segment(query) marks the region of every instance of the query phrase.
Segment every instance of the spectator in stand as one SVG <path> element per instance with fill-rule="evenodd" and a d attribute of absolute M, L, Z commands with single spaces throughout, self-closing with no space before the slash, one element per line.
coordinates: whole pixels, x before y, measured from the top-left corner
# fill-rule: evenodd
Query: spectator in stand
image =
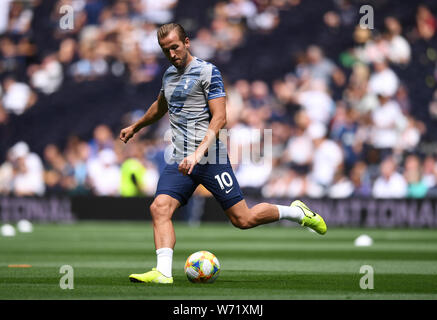
<path fill-rule="evenodd" d="M 298 176 L 294 170 L 290 170 L 282 167 L 278 168 L 272 172 L 267 183 L 262 187 L 261 192 L 263 196 L 267 198 L 272 197 L 290 197 L 292 198 L 305 196 L 305 187 L 306 182 L 305 179 L 300 176 Z"/>
<path fill-rule="evenodd" d="M 312 157 L 314 150 L 313 142 L 311 138 L 306 131 L 310 123 L 310 120 L 305 111 L 301 110 L 296 115 L 295 119 L 296 127 L 292 135 L 289 139 L 287 143 L 286 149 L 284 153 L 283 162 L 288 163 L 291 169 L 293 169 L 296 173 L 296 175 L 303 177 L 307 175 L 310 170 L 310 168 L 312 161 Z"/>
<path fill-rule="evenodd" d="M 246 106 L 248 106 L 249 100 L 251 96 L 251 87 L 250 82 L 244 79 L 240 79 L 235 82 L 234 87 L 235 89 L 241 97 L 243 105 Z"/>
<path fill-rule="evenodd" d="M 80 60 L 74 63 L 71 67 L 71 72 L 77 82 L 94 80 L 107 74 L 108 70 L 108 65 L 106 61 L 103 57 L 100 52 L 97 51 L 95 47 L 91 46 L 84 45 L 82 46 L 79 54 L 81 58 Z"/>
<path fill-rule="evenodd" d="M 145 181 L 146 169 L 142 162 L 143 162 L 142 149 L 136 141 L 131 141 L 135 143 L 126 146 L 125 153 L 125 159 L 121 165 L 120 173 L 121 175 L 120 192 L 121 196 L 126 197 L 130 197 L 141 196 L 145 194 Z"/>
<path fill-rule="evenodd" d="M 90 184 L 87 169 L 87 162 L 90 157 L 90 149 L 89 144 L 81 140 L 77 137 L 73 136 L 69 138 L 65 152 L 65 157 L 72 169 L 67 177 L 67 181 L 69 185 L 69 194 L 89 194 Z"/>
<path fill-rule="evenodd" d="M 45 187 L 43 175 L 44 172 L 42 162 L 38 155 L 30 151 L 29 147 L 26 142 L 20 141 L 15 144 L 10 150 L 11 154 L 10 156 L 14 170 L 14 175 L 12 183 L 12 191 L 14 195 L 21 196 L 42 196 L 45 191 Z"/>
<path fill-rule="evenodd" d="M 335 85 L 339 86 L 343 86 L 345 82 L 345 76 L 341 69 L 336 66 L 329 58 L 325 57 L 323 51 L 318 45 L 312 45 L 307 48 L 306 55 L 306 62 L 297 67 L 297 76 L 301 79 L 305 81 L 309 81 L 313 79 L 322 81 L 329 87 L 333 81 Z"/>
<path fill-rule="evenodd" d="M 7 152 L 6 157 L 6 161 L 1 164 L 0 167 L 0 195 L 8 195 L 12 193 L 13 188 L 14 170 L 13 159 L 12 148 Z"/>
<path fill-rule="evenodd" d="M 327 126 L 332 117 L 335 109 L 335 104 L 332 98 L 329 94 L 328 89 L 325 83 L 320 80 L 312 79 L 308 84 L 307 88 L 301 88 L 295 95 L 295 101 L 302 106 L 302 108 L 306 111 L 312 122 L 319 122 Z"/>
<path fill-rule="evenodd" d="M 348 85 L 344 92 L 345 96 L 344 97 L 345 102 L 358 112 L 363 116 L 378 107 L 379 103 L 377 95 L 373 93 L 368 91 L 368 82 L 370 75 L 370 70 L 368 66 L 360 62 L 356 62 L 352 67 L 352 73 L 349 79 Z"/>
<path fill-rule="evenodd" d="M 412 116 L 408 115 L 405 118 L 405 123 L 406 121 L 405 127 L 401 130 L 400 135 L 397 146 L 394 148 L 396 153 L 409 152 L 414 152 L 416 149 L 421 139 L 421 136 L 426 132 L 426 128 L 424 124 L 420 121 L 415 120 Z"/>
<path fill-rule="evenodd" d="M 373 63 L 374 71 L 371 75 L 369 80 L 368 89 L 370 93 L 383 95 L 386 97 L 393 97 L 396 93 L 398 89 L 399 85 L 399 79 L 395 72 L 390 68 L 386 60 L 383 58 L 377 60 Z"/>
<path fill-rule="evenodd" d="M 437 164 L 434 157 L 432 155 L 428 155 L 424 160 L 423 165 L 423 176 L 422 180 L 425 185 L 426 185 L 428 189 L 430 189 L 436 186 L 437 186 Z"/>
<path fill-rule="evenodd" d="M 48 144 L 44 149 L 44 153 L 43 155 L 45 171 L 44 173 L 44 177 L 46 188 L 46 194 L 54 194 L 63 192 L 64 190 L 62 189 L 61 182 L 63 170 L 58 170 L 59 168 L 57 161 L 61 156 L 60 152 L 56 146 L 52 144 Z"/>
<path fill-rule="evenodd" d="M 248 104 L 244 114 L 250 113 L 249 117 L 256 115 L 261 121 L 265 121 L 271 118 L 272 112 L 272 108 L 274 104 L 273 97 L 271 96 L 269 87 L 265 81 L 259 80 L 254 80 L 251 85 L 251 92 L 250 96 L 248 100 Z"/>
<path fill-rule="evenodd" d="M 251 108 L 255 109 L 266 108 L 270 108 L 272 104 L 272 98 L 269 91 L 269 88 L 266 82 L 261 80 L 257 80 L 251 83 L 251 93 L 249 99 L 249 104 Z"/>
<path fill-rule="evenodd" d="M 2 103 L 6 111 L 12 113 L 19 115 L 25 112 L 29 108 L 34 105 L 36 99 L 36 95 L 26 83 L 17 81 L 12 77 L 8 77 L 3 81 L 3 85 L 4 93 L 2 99 Z"/>
<path fill-rule="evenodd" d="M 396 64 L 400 64 L 405 65 L 409 63 L 411 58 L 411 49 L 410 45 L 406 39 L 402 35 L 402 27 L 400 21 L 394 17 L 390 16 L 386 17 L 384 21 L 386 30 L 387 30 L 385 35 L 388 43 L 388 52 L 387 57 L 389 61 Z"/>
<path fill-rule="evenodd" d="M 212 34 L 210 30 L 206 28 L 202 28 L 197 31 L 196 36 L 191 42 L 191 51 L 193 55 L 203 60 L 209 61 L 207 60 L 213 59 L 216 51 L 215 46 L 215 42 Z"/>
<path fill-rule="evenodd" d="M 128 64 L 128 66 L 130 73 L 130 81 L 134 84 L 144 83 L 151 82 L 156 76 L 160 72 L 160 67 L 157 61 L 156 56 L 151 54 L 147 55 L 143 55 L 138 46 L 136 45 L 134 50 L 131 54 L 131 58 Z"/>
<path fill-rule="evenodd" d="M 255 154 L 255 157 L 246 162 L 239 165 L 237 170 L 235 171 L 235 175 L 239 182 L 240 187 L 244 189 L 250 188 L 251 189 L 260 189 L 268 180 L 272 170 L 272 166 L 270 162 L 259 158 Z M 254 148 L 253 144 L 251 147 Z"/>
<path fill-rule="evenodd" d="M 326 126 L 321 123 L 314 122 L 307 128 L 308 134 L 312 139 L 314 144 L 314 151 L 311 171 L 310 176 L 311 180 L 323 188 L 327 188 L 333 181 L 335 175 L 343 161 L 343 154 L 341 149 L 334 141 L 327 139 L 327 131 Z"/>
<path fill-rule="evenodd" d="M 353 194 L 354 190 L 354 186 L 352 182 L 346 175 L 343 169 L 343 168 L 340 167 L 337 171 L 335 175 L 332 183 L 329 187 L 327 191 L 327 195 L 329 198 L 338 199 L 342 199 L 350 197 Z"/>
<path fill-rule="evenodd" d="M 255 16 L 248 20 L 248 26 L 252 29 L 258 30 L 258 32 L 269 33 L 273 31 L 280 23 L 280 17 L 278 9 L 272 5 L 267 5 L 260 7 L 258 12 Z"/>
<path fill-rule="evenodd" d="M 434 37 L 437 27 L 437 20 L 434 16 L 429 8 L 425 5 L 419 5 L 417 10 L 416 17 L 417 32 L 419 37 L 425 40 L 430 40 Z"/>
<path fill-rule="evenodd" d="M 45 94 L 51 94 L 58 90 L 63 80 L 63 72 L 61 63 L 57 59 L 55 54 L 50 54 L 43 59 L 41 65 L 37 65 L 37 64 L 29 66 L 28 71 L 28 75 L 30 79 L 30 82 L 35 89 L 37 89 Z"/>
<path fill-rule="evenodd" d="M 45 179 L 47 187 L 46 193 L 61 193 L 64 191 L 68 192 L 76 187 L 74 176 L 74 169 L 72 165 L 67 161 L 67 157 L 68 153 L 65 154 L 60 151 L 58 147 L 52 144 L 50 144 L 45 147 L 44 151 L 45 173 Z"/>
<path fill-rule="evenodd" d="M 401 134 L 407 126 L 407 120 L 403 114 L 397 102 L 383 92 L 378 95 L 380 106 L 372 111 L 371 115 L 373 124 L 371 134 L 371 142 L 373 146 L 380 151 L 383 157 L 392 152 L 394 148 L 398 145 Z"/>
<path fill-rule="evenodd" d="M 281 80 L 283 79 L 279 79 L 274 81 L 272 85 L 274 93 L 274 107 L 272 111 L 272 117 L 277 119 L 281 119 L 291 124 L 293 120 L 300 108 L 293 100 L 293 96 L 296 89 L 296 81 L 289 79 Z"/>
<path fill-rule="evenodd" d="M 231 56 L 230 52 L 241 44 L 244 38 L 243 26 L 239 24 L 232 24 L 228 22 L 226 14 L 224 15 L 221 13 L 216 13 L 222 11 L 220 10 L 220 1 L 215 8 L 215 12 L 216 12 L 214 19 L 211 24 L 211 30 L 214 38 L 216 50 L 216 58 L 224 62 L 229 61 Z"/>
<path fill-rule="evenodd" d="M 9 23 L 9 17 L 10 5 L 10 1 L 1 1 L 0 4 L 0 35 L 4 34 L 7 30 Z"/>
<path fill-rule="evenodd" d="M 158 1 L 154 0 L 139 0 L 140 3 L 138 7 L 141 11 L 140 12 L 145 20 L 157 24 L 164 24 L 172 21 L 173 17 L 173 8 L 178 4 L 178 0 L 162 0 Z"/>
<path fill-rule="evenodd" d="M 408 155 L 405 160 L 405 166 L 404 177 L 408 184 L 408 189 L 407 196 L 413 198 L 422 198 L 426 196 L 428 189 L 427 185 L 424 182 L 422 176 L 422 171 L 420 159 L 417 155 Z"/>
<path fill-rule="evenodd" d="M 361 26 L 357 25 L 353 33 L 354 47 L 349 50 L 348 52 L 343 55 L 343 60 L 345 56 L 351 59 L 352 63 L 359 62 L 366 64 L 370 63 L 371 59 L 368 53 L 368 45 L 372 38 L 372 33 L 370 29 L 365 28 L 361 28 Z M 347 65 L 349 63 L 342 62 Z"/>
<path fill-rule="evenodd" d="M 127 2 L 123 1 L 117 1 L 112 4 L 112 6 L 108 6 L 103 9 L 99 18 L 99 22 L 100 22 L 99 26 L 103 33 L 108 34 L 116 33 L 117 34 L 123 30 L 129 23 L 129 6 Z"/>
<path fill-rule="evenodd" d="M 410 114 L 411 112 L 411 102 L 409 97 L 409 93 L 407 87 L 404 83 L 401 83 L 395 95 L 395 99 L 398 103 L 401 109 L 404 114 Z"/>
<path fill-rule="evenodd" d="M 350 173 L 351 181 L 353 183 L 354 187 L 353 195 L 360 197 L 370 197 L 372 194 L 372 182 L 368 172 L 366 162 L 360 161 L 355 164 Z"/>
<path fill-rule="evenodd" d="M 359 152 L 356 147 L 356 134 L 359 126 L 358 121 L 359 115 L 357 111 L 351 108 L 348 108 L 344 101 L 339 101 L 337 104 L 336 110 L 333 118 L 331 124 L 330 136 L 333 141 L 337 142 L 341 146 L 344 153 L 345 170 L 348 172 L 354 164 L 359 159 Z"/>
<path fill-rule="evenodd" d="M 262 119 L 260 119 L 256 113 L 248 112 L 244 119 L 232 127 L 229 131 L 230 138 L 229 139 L 229 157 L 232 165 L 235 165 L 234 170 L 238 168 L 235 167 L 243 163 L 246 164 L 251 161 L 251 145 L 258 142 L 259 134 L 264 128 L 265 124 Z M 244 149 L 247 152 L 243 152 Z"/>
<path fill-rule="evenodd" d="M 362 47 L 358 47 L 355 52 L 358 59 L 366 64 L 370 64 L 381 61 L 386 60 L 390 52 L 390 48 L 388 43 L 383 35 L 378 31 L 374 30 L 373 32 L 368 31 L 368 37 Z M 363 33 L 364 39 L 365 37 Z"/>
<path fill-rule="evenodd" d="M 292 128 L 284 121 L 276 120 L 272 121 L 263 123 L 263 128 L 261 128 L 261 133 L 264 128 L 268 129 L 269 129 L 269 122 L 270 124 L 272 139 L 272 161 L 274 166 L 283 164 L 281 161 L 283 157 L 284 153 L 286 149 L 287 143 L 292 133 Z"/>
<path fill-rule="evenodd" d="M 104 0 L 87 0 L 85 6 L 84 5 L 84 10 L 86 14 L 86 24 L 97 25 L 99 24 L 99 17 L 105 5 Z"/>
<path fill-rule="evenodd" d="M 106 149 L 113 149 L 114 147 L 114 139 L 113 134 L 111 130 L 108 126 L 104 124 L 100 124 L 94 129 L 93 134 L 93 139 L 89 142 L 90 152 L 90 158 L 96 157 L 101 150 Z"/>
<path fill-rule="evenodd" d="M 60 44 L 58 54 L 58 58 L 63 68 L 64 73 L 72 63 L 74 63 L 77 59 L 77 43 L 75 39 L 71 38 L 65 38 Z"/>
<path fill-rule="evenodd" d="M 358 18 L 356 17 L 359 13 L 359 8 L 357 8 L 356 4 L 353 3 L 353 1 L 347 0 L 343 0 L 341 1 L 335 1 L 335 5 L 340 16 L 343 25 L 347 26 L 351 26 L 355 24 Z"/>
<path fill-rule="evenodd" d="M 148 55 L 158 55 L 162 53 L 160 46 L 157 39 L 157 29 L 156 25 L 148 22 L 144 21 L 142 28 L 137 31 L 137 41 L 140 47 L 143 54 Z"/>
<path fill-rule="evenodd" d="M 249 96 L 250 87 L 247 81 L 243 80 L 238 80 L 234 85 L 230 86 L 225 81 L 225 89 L 227 94 L 226 109 L 227 123 L 227 127 L 230 128 L 234 127 L 241 119 L 241 115 L 246 105 L 246 102 Z M 239 83 L 243 83 L 245 88 L 247 88 L 247 94 L 244 94 L 237 85 Z"/>
<path fill-rule="evenodd" d="M 33 15 L 32 3 L 27 1 L 5 1 L 10 3 L 9 16 L 8 25 L 8 29 L 7 31 L 11 34 L 19 35 L 23 35 L 29 32 Z"/>
<path fill-rule="evenodd" d="M 157 165 L 153 162 L 146 159 L 144 159 L 144 163 L 146 170 L 144 180 L 144 189 L 145 195 L 149 196 L 153 196 L 155 195 L 158 182 L 159 178 L 159 173 Z"/>
<path fill-rule="evenodd" d="M 397 170 L 397 165 L 393 157 L 389 156 L 381 163 L 380 168 L 380 176 L 376 180 L 374 184 L 372 189 L 372 193 L 373 197 L 378 198 L 402 198 L 407 196 L 408 192 L 408 186 L 407 182 L 403 176 Z"/>
<path fill-rule="evenodd" d="M 89 175 L 92 188 L 95 194 L 101 196 L 120 196 L 120 183 L 121 179 L 119 167 L 117 163 L 117 157 L 115 153 L 112 149 L 102 149 L 98 154 L 97 158 L 95 158 L 88 168 Z"/>
<path fill-rule="evenodd" d="M 257 14 L 257 8 L 253 2 L 249 0 L 231 0 L 225 5 L 225 10 L 227 17 L 230 22 L 235 24 L 239 23 L 243 20 L 249 20 Z"/>
<path fill-rule="evenodd" d="M 5 74 L 9 73 L 10 74 L 22 74 L 25 67 L 25 63 L 24 59 L 20 55 L 19 48 L 11 38 L 7 36 L 3 36 L 5 37 L 0 38 L 0 74 L 4 73 Z"/>
<path fill-rule="evenodd" d="M 9 118 L 8 114 L 4 108 L 3 107 L 1 99 L 1 86 L 0 89 L 0 126 L 2 125 L 6 125 L 8 122 Z"/>

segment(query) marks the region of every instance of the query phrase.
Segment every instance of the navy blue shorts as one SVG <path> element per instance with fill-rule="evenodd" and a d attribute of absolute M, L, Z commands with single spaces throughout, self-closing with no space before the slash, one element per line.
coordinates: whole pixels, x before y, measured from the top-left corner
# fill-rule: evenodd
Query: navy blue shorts
<path fill-rule="evenodd" d="M 243 195 L 235 176 L 229 160 L 226 164 L 212 164 L 208 163 L 204 164 L 196 164 L 193 169 L 191 175 L 184 175 L 178 171 L 179 164 L 175 163 L 171 164 L 167 164 L 160 176 L 155 197 L 160 194 L 166 194 L 178 200 L 181 204 L 181 206 L 185 205 L 199 184 L 202 184 L 206 189 L 212 193 L 215 198 L 220 204 L 223 210 L 226 210 L 243 199 Z"/>

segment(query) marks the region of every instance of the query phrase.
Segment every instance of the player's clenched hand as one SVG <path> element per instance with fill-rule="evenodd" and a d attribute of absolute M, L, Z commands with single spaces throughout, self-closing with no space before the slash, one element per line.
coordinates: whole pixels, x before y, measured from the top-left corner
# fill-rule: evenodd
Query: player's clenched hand
<path fill-rule="evenodd" d="M 126 143 L 134 136 L 135 132 L 133 126 L 129 126 L 129 127 L 122 129 L 119 136 L 120 140 Z"/>
<path fill-rule="evenodd" d="M 194 166 L 200 161 L 196 156 L 196 152 L 184 158 L 181 162 L 178 167 L 178 170 L 185 175 L 190 174 L 193 170 Z"/>

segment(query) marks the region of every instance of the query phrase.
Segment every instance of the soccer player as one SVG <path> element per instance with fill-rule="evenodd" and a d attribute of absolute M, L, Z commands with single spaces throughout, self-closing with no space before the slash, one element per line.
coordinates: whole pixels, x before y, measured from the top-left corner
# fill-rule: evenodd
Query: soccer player
<path fill-rule="evenodd" d="M 168 112 L 171 126 L 173 153 L 162 173 L 159 180 L 155 197 L 150 209 L 153 223 L 154 239 L 157 257 L 157 266 L 150 271 L 142 274 L 133 274 L 129 276 L 131 281 L 136 282 L 173 283 L 172 270 L 173 251 L 176 239 L 173 225 L 171 219 L 174 212 L 179 206 L 185 205 L 198 185 L 201 184 L 212 193 L 234 226 L 242 229 L 246 229 L 283 219 L 288 219 L 310 228 L 321 234 L 325 234 L 327 230 L 326 224 L 320 215 L 312 211 L 302 202 L 297 200 L 286 206 L 263 203 L 248 208 L 236 179 L 227 154 L 226 147 L 218 137 L 220 131 L 226 124 L 225 92 L 222 78 L 218 69 L 212 64 L 192 56 L 189 51 L 190 41 L 181 25 L 174 23 L 161 25 L 157 33 L 159 43 L 165 55 L 172 64 L 163 75 L 162 87 L 157 99 L 137 122 L 121 130 L 120 138 L 125 144 L 141 129 L 159 120 Z M 203 161 L 207 156 L 209 161 Z"/>

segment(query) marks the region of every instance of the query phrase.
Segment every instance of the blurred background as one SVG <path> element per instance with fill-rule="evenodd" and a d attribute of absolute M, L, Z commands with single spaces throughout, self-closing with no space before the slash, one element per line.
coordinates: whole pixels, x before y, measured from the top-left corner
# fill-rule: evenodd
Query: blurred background
<path fill-rule="evenodd" d="M 162 76 L 169 64 L 162 53 L 156 38 L 157 27 L 168 22 L 181 22 L 190 37 L 192 54 L 217 65 L 224 78 L 227 94 L 227 128 L 231 129 L 237 149 L 254 143 L 251 139 L 251 129 L 273 129 L 273 164 L 240 164 L 242 159 L 233 159 L 236 176 L 245 195 L 254 199 L 293 198 L 328 199 L 416 199 L 431 198 L 437 195 L 437 2 L 429 0 L 418 1 L 300 0 L 227 0 L 223 1 L 165 0 L 44 0 L 6 1 L 0 2 L 0 198 L 7 199 L 25 197 L 82 197 L 153 198 L 161 170 L 165 166 L 164 151 L 168 144 L 162 137 L 169 128 L 168 117 L 145 129 L 126 145 L 118 140 L 119 130 L 140 118 L 158 95 Z M 188 207 L 187 219 L 199 220 L 205 210 L 204 200 L 211 195 L 200 186 Z M 374 29 L 360 28 L 360 7 L 365 4 L 374 8 Z M 74 8 L 74 29 L 60 29 L 61 9 L 64 4 Z"/>

